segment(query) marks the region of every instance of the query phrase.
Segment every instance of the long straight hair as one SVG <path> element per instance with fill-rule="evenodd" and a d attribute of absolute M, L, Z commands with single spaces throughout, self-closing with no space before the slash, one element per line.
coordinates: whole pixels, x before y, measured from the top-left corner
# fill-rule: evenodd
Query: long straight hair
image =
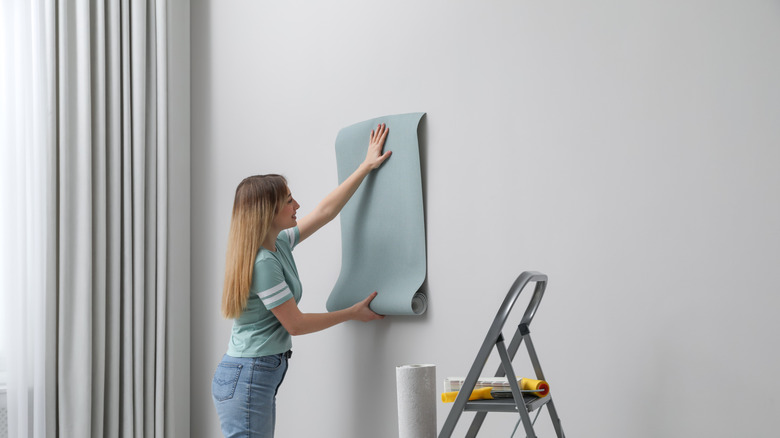
<path fill-rule="evenodd" d="M 253 269 L 256 256 L 271 227 L 274 218 L 287 198 L 287 183 L 284 177 L 275 174 L 246 177 L 237 187 L 235 197 L 227 245 L 226 264 L 221 308 L 223 316 L 227 318 L 238 318 L 247 306 L 252 279 Z"/>

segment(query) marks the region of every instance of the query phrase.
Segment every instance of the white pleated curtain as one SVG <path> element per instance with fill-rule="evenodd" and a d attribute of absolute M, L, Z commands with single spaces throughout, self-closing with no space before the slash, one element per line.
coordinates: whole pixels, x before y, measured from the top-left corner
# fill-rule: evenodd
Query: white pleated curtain
<path fill-rule="evenodd" d="M 67 1 L 13 0 L 3 5 L 3 125 L 3 164 L 3 283 L 8 307 L 7 326 L 9 335 L 8 374 L 9 437 L 163 437 L 165 419 L 167 255 L 167 131 L 166 6 L 164 1 Z"/>

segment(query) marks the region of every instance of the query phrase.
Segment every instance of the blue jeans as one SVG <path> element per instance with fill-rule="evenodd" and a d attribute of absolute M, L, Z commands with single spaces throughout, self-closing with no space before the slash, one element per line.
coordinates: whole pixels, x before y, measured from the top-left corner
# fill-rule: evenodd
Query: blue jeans
<path fill-rule="evenodd" d="M 222 432 L 226 438 L 270 438 L 274 437 L 275 419 L 275 404 L 277 391 L 283 380 L 288 367 L 288 358 L 284 353 L 266 356 L 249 358 L 241 358 L 224 355 L 216 370 L 212 384 L 212 396 L 220 421 Z"/>

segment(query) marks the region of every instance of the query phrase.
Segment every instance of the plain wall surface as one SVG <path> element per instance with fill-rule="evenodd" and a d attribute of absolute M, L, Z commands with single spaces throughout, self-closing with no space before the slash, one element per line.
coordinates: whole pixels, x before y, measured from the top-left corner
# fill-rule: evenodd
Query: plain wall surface
<path fill-rule="evenodd" d="M 249 174 L 284 173 L 304 215 L 337 184 L 334 140 L 340 127 L 385 114 L 425 111 L 421 143 L 427 230 L 429 311 L 422 317 L 389 317 L 377 323 L 350 322 L 322 332 L 294 338 L 294 356 L 278 397 L 277 437 L 397 437 L 395 366 L 413 363 L 436 363 L 438 379 L 465 375 L 509 286 L 522 270 L 536 270 L 548 274 L 551 282 L 530 330 L 568 437 L 774 437 L 780 428 L 778 368 L 780 229 L 780 6 L 777 1 L 336 1 L 332 2 L 204 1 L 192 2 L 192 292 L 191 430 L 193 438 L 219 436 L 219 423 L 209 394 L 213 372 L 227 346 L 231 324 L 219 315 L 227 233 L 235 186 Z M 301 309 L 321 313 L 340 266 L 340 229 L 335 221 L 294 251 L 304 290 Z M 480 436 L 509 436 L 517 418 L 513 414 L 489 414 Z M 540 437 L 553 436 L 546 412 L 536 423 Z M 451 406 L 438 403 L 440 429 Z M 472 414 L 462 416 L 456 436 L 462 436 Z M 515 364 L 519 374 L 533 374 L 524 360 Z M 496 362 L 493 358 L 483 374 L 492 376 Z"/>

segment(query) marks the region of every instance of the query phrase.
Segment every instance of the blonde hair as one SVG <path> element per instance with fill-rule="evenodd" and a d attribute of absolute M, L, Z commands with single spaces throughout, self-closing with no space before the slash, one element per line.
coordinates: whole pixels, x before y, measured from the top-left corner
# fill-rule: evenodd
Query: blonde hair
<path fill-rule="evenodd" d="M 221 311 L 225 318 L 238 318 L 246 308 L 250 290 L 255 259 L 277 213 L 287 198 L 287 183 L 284 177 L 272 174 L 247 177 L 237 186 L 234 202 L 227 246 L 226 262 Z"/>

